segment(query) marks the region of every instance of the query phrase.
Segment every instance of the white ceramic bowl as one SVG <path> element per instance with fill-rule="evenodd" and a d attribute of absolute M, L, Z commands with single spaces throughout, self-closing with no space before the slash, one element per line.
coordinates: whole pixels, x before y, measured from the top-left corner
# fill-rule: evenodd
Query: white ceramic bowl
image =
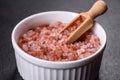
<path fill-rule="evenodd" d="M 26 53 L 19 47 L 17 43 L 20 35 L 26 31 L 27 30 L 37 25 L 48 23 L 53 23 L 57 21 L 60 21 L 66 23 L 68 23 L 78 14 L 73 12 L 59 11 L 50 11 L 48 12 L 44 12 L 36 14 L 26 18 L 17 24 L 14 29 L 12 33 L 12 42 L 15 53 L 17 65 L 18 70 L 23 79 L 28 80 L 94 80 L 97 76 L 99 72 L 100 64 L 101 66 L 101 61 L 104 49 L 105 49 L 106 39 L 106 34 L 104 30 L 101 25 L 96 22 L 94 26 L 94 33 L 100 38 L 101 44 L 100 49 L 92 55 L 82 59 L 74 61 L 62 62 L 57 62 L 42 60 L 34 57 Z"/>

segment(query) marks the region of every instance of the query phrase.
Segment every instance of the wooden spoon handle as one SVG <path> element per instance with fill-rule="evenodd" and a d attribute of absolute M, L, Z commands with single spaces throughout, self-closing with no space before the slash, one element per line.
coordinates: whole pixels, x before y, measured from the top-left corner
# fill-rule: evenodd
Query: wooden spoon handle
<path fill-rule="evenodd" d="M 91 9 L 87 12 L 91 17 L 92 19 L 93 17 L 93 19 L 102 14 L 107 10 L 107 4 L 102 0 L 98 0 L 98 1 L 94 3 Z"/>

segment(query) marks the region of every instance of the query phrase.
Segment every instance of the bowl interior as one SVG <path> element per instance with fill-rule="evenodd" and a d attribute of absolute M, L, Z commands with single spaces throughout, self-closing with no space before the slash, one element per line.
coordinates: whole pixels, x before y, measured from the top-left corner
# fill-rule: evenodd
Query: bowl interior
<path fill-rule="evenodd" d="M 19 38 L 21 34 L 28 30 L 28 29 L 33 28 L 38 25 L 46 24 L 50 24 L 56 22 L 56 21 L 60 21 L 64 23 L 69 23 L 76 15 L 77 17 L 77 13 L 72 12 L 60 11 L 52 11 L 48 12 L 45 12 L 36 14 L 26 18 L 19 23 L 17 24 L 12 33 L 12 41 L 14 49 L 19 55 L 23 57 L 30 62 L 35 63 L 33 64 L 39 65 L 39 63 L 42 64 L 40 63 L 44 64 L 41 66 L 51 66 L 51 67 L 55 64 L 57 64 L 56 67 L 61 66 L 65 67 L 67 66 L 71 67 L 76 65 L 79 63 L 80 64 L 86 63 L 87 62 L 93 58 L 94 56 L 95 58 L 95 55 L 99 54 L 100 51 L 103 50 L 104 47 L 106 43 L 106 34 L 104 30 L 101 26 L 101 25 L 96 22 L 95 21 L 94 29 L 94 33 L 99 37 L 101 42 L 101 46 L 99 50 L 95 53 L 92 55 L 82 59 L 74 61 L 66 62 L 57 62 L 47 61 L 39 59 L 38 59 L 27 54 L 21 49 L 19 47 L 17 44 Z M 64 64 L 68 64 L 65 66 L 64 65 Z M 70 64 L 74 64 L 72 66 Z"/>

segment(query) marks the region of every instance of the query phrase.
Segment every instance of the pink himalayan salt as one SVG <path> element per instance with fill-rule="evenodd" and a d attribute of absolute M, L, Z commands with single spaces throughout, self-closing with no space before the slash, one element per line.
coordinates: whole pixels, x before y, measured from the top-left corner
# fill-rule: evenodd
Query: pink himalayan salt
<path fill-rule="evenodd" d="M 27 31 L 27 32 L 22 35 L 21 36 L 18 43 L 21 48 L 27 53 L 35 57 L 46 60 L 55 61 L 71 61 L 81 59 L 85 57 L 89 56 L 96 52 L 99 48 L 100 46 L 100 42 L 99 38 L 95 35 L 93 34 L 92 29 L 85 33 L 79 40 L 74 42 L 75 43 L 66 44 L 66 42 L 65 42 L 67 38 L 70 34 L 70 33 L 76 29 L 79 24 L 80 26 L 80 21 L 77 21 L 76 24 L 66 30 L 62 33 L 58 35 L 58 32 L 66 25 L 60 22 L 57 22 L 53 24 L 47 24 L 38 26 L 37 25 L 35 29 L 31 29 Z"/>

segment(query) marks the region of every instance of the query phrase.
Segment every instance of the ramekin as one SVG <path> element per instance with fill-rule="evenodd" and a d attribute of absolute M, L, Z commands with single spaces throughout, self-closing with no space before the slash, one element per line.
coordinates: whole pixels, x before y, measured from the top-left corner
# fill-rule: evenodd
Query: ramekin
<path fill-rule="evenodd" d="M 56 22 L 56 21 L 60 21 L 65 23 L 69 23 L 74 17 L 78 15 L 78 13 L 63 11 L 47 11 L 49 12 L 44 12 L 32 15 L 31 16 L 24 19 L 17 24 L 13 30 L 12 35 L 12 43 L 15 53 L 16 60 L 18 71 L 24 80 L 96 80 L 94 79 L 98 76 L 101 63 L 103 53 L 105 48 L 106 42 L 106 34 L 104 30 L 101 25 L 96 22 L 95 21 L 94 30 L 94 34 L 95 34 L 100 38 L 101 44 L 100 49 L 98 50 L 93 54 L 92 55 L 82 59 L 73 61 L 63 62 L 58 62 L 48 61 L 36 58 L 26 53 L 19 47 L 17 43 L 18 43 L 19 36 L 29 29 L 38 25 L 42 24 L 46 24 L 46 23 L 50 24 Z"/>

